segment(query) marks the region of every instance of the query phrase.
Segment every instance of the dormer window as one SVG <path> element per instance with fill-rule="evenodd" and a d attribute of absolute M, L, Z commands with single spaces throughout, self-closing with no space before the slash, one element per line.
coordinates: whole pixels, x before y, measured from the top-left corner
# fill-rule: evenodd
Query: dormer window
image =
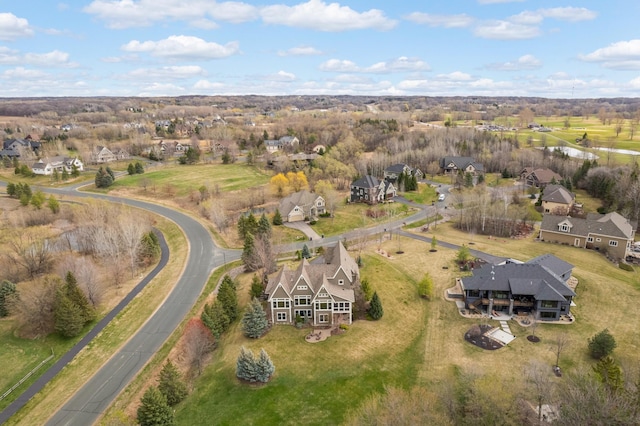
<path fill-rule="evenodd" d="M 562 232 L 568 232 L 569 230 L 569 226 L 565 224 L 562 224 L 560 228 Z"/>

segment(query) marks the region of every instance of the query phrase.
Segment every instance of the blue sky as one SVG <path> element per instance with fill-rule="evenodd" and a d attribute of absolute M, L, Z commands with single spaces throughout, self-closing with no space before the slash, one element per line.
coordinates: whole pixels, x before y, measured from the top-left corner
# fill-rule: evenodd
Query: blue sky
<path fill-rule="evenodd" d="M 567 98 L 640 97 L 640 3 L 636 0 L 552 0 L 479 0 L 413 1 L 343 0 L 337 3 L 321 0 L 297 1 L 123 0 L 47 1 L 0 1 L 0 97 L 53 96 L 167 96 L 190 95 L 317 95 L 528 96 Z"/>

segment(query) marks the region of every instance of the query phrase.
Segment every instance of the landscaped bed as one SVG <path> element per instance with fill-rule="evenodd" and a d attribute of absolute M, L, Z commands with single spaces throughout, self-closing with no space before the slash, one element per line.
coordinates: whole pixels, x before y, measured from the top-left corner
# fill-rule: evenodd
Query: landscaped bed
<path fill-rule="evenodd" d="M 469 329 L 465 334 L 465 340 L 470 343 L 483 349 L 488 350 L 494 350 L 502 348 L 505 345 L 489 336 L 494 329 L 495 328 L 487 324 L 476 324 Z"/>

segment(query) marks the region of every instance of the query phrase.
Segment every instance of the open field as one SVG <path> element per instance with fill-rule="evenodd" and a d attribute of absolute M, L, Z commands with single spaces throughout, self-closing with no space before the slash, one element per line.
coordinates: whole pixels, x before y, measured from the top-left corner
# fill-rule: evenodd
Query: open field
<path fill-rule="evenodd" d="M 182 270 L 187 248 L 183 235 L 173 223 L 161 219 L 156 226 L 163 232 L 168 243 L 171 254 L 169 263 L 147 287 L 106 327 L 90 345 L 86 348 L 59 374 L 45 387 L 44 391 L 35 396 L 27 405 L 7 422 L 7 424 L 44 424 L 46 420 L 52 413 L 54 408 L 61 406 L 72 393 L 76 389 L 81 385 L 92 372 L 97 371 L 114 352 L 119 347 L 141 326 L 167 295 L 175 282 L 175 278 Z M 59 356 L 63 354 L 62 350 L 55 355 Z M 46 346 L 42 351 L 46 351 L 50 348 Z M 123 288 L 121 297 L 127 289 Z M 69 347 L 74 343 L 69 341 Z"/>
<path fill-rule="evenodd" d="M 308 331 L 286 326 L 276 327 L 260 340 L 249 340 L 242 335 L 238 324 L 224 337 L 209 366 L 195 383 L 193 393 L 176 409 L 178 424 L 229 423 L 254 424 L 340 424 L 350 410 L 358 406 L 373 392 L 381 392 L 386 385 L 408 388 L 420 386 L 436 393 L 450 385 L 461 370 L 482 376 L 492 397 L 503 402 L 523 390 L 522 372 L 533 358 L 550 365 L 554 364 L 553 340 L 560 333 L 569 333 L 571 344 L 562 355 L 560 365 L 566 373 L 582 371 L 594 362 L 587 355 L 587 339 L 606 326 L 619 342 L 613 356 L 625 367 L 637 362 L 638 345 L 634 301 L 640 294 L 640 277 L 637 272 L 626 272 L 617 268 L 596 252 L 536 242 L 532 238 L 521 240 L 498 240 L 464 234 L 443 223 L 436 231 L 439 240 L 463 244 L 498 255 L 515 257 L 524 260 L 549 251 L 575 265 L 574 274 L 580 281 L 577 290 L 576 306 L 572 310 L 578 320 L 572 325 L 541 324 L 536 331 L 542 342 L 534 345 L 525 339 L 531 330 L 509 323 L 517 339 L 509 345 L 497 351 L 484 351 L 463 341 L 463 333 L 480 320 L 461 318 L 453 302 L 444 301 L 443 293 L 459 274 L 453 266 L 456 251 L 441 248 L 435 253 L 429 253 L 427 244 L 408 239 L 402 241 L 403 254 L 396 255 L 397 241 L 385 241 L 380 248 L 392 254 L 390 258 L 377 253 L 379 245 L 374 240 L 363 252 L 362 277 L 368 278 L 380 295 L 385 312 L 380 322 L 357 321 L 343 334 L 315 344 L 305 343 L 304 337 Z M 264 347 L 276 366 L 275 376 L 269 384 L 259 387 L 240 384 L 235 377 L 235 361 L 242 345 L 256 352 Z M 429 302 L 417 298 L 416 283 L 428 271 L 435 281 L 435 298 Z M 244 275 L 238 290 L 242 304 L 246 306 L 250 276 Z M 121 407 L 136 405 L 137 401 L 121 401 Z M 501 383 L 499 390 L 490 383 Z"/>
<path fill-rule="evenodd" d="M 414 192 L 405 192 L 400 195 L 409 200 L 419 204 L 429 204 L 432 202 L 437 201 L 437 189 L 428 184 L 418 183 L 418 190 Z"/>

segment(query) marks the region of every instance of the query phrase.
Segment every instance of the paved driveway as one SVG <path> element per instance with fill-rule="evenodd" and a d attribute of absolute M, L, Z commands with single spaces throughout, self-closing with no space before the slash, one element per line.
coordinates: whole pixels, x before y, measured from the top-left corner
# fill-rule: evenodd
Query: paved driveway
<path fill-rule="evenodd" d="M 294 222 L 284 222 L 283 225 L 287 227 L 292 229 L 296 229 L 302 232 L 310 239 L 316 241 L 320 240 L 322 237 L 318 234 L 306 223 L 302 221 L 298 221 Z"/>

